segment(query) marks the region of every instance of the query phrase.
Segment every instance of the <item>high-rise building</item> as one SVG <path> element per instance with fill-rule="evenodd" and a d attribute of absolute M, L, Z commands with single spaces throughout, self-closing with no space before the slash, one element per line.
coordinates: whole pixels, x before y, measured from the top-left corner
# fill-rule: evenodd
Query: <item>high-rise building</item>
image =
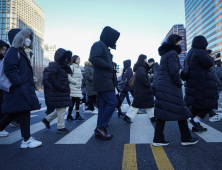
<path fill-rule="evenodd" d="M 44 37 L 44 28 L 45 12 L 32 0 L 0 0 L 0 39 L 1 39 L 8 42 L 8 37 L 7 35 L 9 30 L 13 28 L 20 28 L 22 29 L 28 27 L 32 29 L 35 33 L 35 38 L 33 56 L 32 60 L 31 60 L 34 71 L 34 72 L 37 70 L 42 69 L 43 65 L 43 59 Z"/>
<path fill-rule="evenodd" d="M 187 48 L 186 43 L 186 29 L 185 29 L 183 24 L 177 24 L 179 25 L 174 25 L 170 30 L 168 34 L 166 36 L 162 43 L 166 41 L 168 37 L 172 34 L 176 34 L 181 36 L 182 38 L 182 44 L 181 42 L 182 51 L 180 55 L 179 54 L 180 62 L 181 66 L 183 66 L 185 57 L 186 55 Z"/>
<path fill-rule="evenodd" d="M 51 45 L 45 44 L 44 47 L 44 58 L 48 59 L 52 61 L 54 61 L 54 57 L 56 50 L 57 52 L 58 47 L 55 45 Z"/>
<path fill-rule="evenodd" d="M 209 44 L 207 48 L 213 50 L 213 52 L 218 52 L 222 51 L 222 1 L 220 0 L 185 0 L 185 16 L 186 20 L 187 40 L 187 45 L 188 51 L 191 47 L 192 41 L 195 36 L 197 35 L 201 35 L 205 36 L 208 41 Z"/>

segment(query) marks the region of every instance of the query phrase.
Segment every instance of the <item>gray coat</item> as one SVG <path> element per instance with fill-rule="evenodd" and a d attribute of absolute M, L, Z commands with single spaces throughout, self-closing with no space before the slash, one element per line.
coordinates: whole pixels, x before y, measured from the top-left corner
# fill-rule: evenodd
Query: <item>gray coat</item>
<path fill-rule="evenodd" d="M 85 68 L 85 72 L 86 86 L 86 92 L 87 96 L 91 96 L 96 95 L 96 92 L 93 91 L 93 74 L 94 70 L 91 63 L 89 62 L 84 63 L 86 64 Z"/>

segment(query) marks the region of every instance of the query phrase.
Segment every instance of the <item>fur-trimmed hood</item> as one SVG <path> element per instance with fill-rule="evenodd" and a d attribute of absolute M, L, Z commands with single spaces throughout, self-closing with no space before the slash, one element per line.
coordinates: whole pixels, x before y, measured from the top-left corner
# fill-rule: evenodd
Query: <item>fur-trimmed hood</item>
<path fill-rule="evenodd" d="M 165 42 L 159 47 L 158 51 L 160 56 L 161 56 L 168 52 L 172 50 L 175 50 L 179 55 L 181 52 L 181 47 L 177 45 L 166 42 Z"/>
<path fill-rule="evenodd" d="M 92 67 L 92 63 L 88 61 L 86 61 L 85 64 L 85 66 L 89 66 Z"/>
<path fill-rule="evenodd" d="M 13 29 L 9 31 L 8 35 L 10 43 L 13 46 L 11 47 L 19 48 L 23 47 L 25 39 L 26 36 L 30 36 L 31 43 L 29 47 L 31 49 L 33 49 L 34 43 L 34 39 L 35 35 L 32 29 L 30 28 L 25 28 L 23 29 Z"/>

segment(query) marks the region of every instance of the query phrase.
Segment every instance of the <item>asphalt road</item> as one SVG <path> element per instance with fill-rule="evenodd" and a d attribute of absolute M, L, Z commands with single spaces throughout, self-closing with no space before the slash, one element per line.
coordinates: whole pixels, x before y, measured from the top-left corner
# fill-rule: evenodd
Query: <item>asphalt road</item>
<path fill-rule="evenodd" d="M 41 147 L 34 149 L 20 149 L 21 140 L 20 135 L 19 128 L 13 128 L 9 126 L 5 129 L 11 134 L 6 138 L 0 138 L 0 170 L 27 170 L 31 169 L 38 170 L 59 170 L 63 169 L 82 170 L 138 170 L 174 169 L 177 170 L 218 170 L 222 169 L 222 122 L 210 123 L 208 116 L 202 122 L 203 126 L 207 127 L 208 131 L 201 134 L 192 133 L 193 136 L 199 137 L 200 141 L 197 145 L 184 147 L 180 143 L 180 134 L 177 122 L 166 122 L 165 133 L 166 140 L 170 141 L 170 146 L 154 148 L 149 144 L 152 142 L 155 123 L 151 123 L 146 114 L 140 114 L 136 116 L 131 125 L 125 123 L 122 118 L 118 118 L 116 111 L 112 118 L 108 131 L 114 135 L 113 139 L 109 141 L 104 141 L 100 139 L 95 139 L 93 133 L 96 123 L 96 116 L 89 113 L 79 113 L 87 120 L 84 122 L 66 122 L 67 129 L 71 130 L 71 134 L 57 134 L 56 121 L 53 122 L 50 130 L 44 128 L 44 125 L 40 122 L 45 115 L 45 110 L 44 97 L 42 91 L 36 93 L 42 104 L 42 110 L 32 113 L 31 126 L 32 136 L 44 143 Z M 125 103 L 123 106 L 124 113 L 130 107 Z M 222 118 L 222 105 L 220 105 L 219 113 Z M 220 96 L 220 101 L 222 104 L 222 96 Z"/>

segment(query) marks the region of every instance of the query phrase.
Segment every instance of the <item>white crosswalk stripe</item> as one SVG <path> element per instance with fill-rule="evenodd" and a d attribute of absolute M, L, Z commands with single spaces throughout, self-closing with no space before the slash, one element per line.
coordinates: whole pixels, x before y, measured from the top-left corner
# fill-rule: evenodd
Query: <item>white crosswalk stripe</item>
<path fill-rule="evenodd" d="M 207 142 L 222 142 L 222 132 L 221 132 L 202 122 L 201 123 L 201 124 L 203 127 L 209 129 L 205 132 L 196 132 L 197 135 Z M 191 123 L 188 122 L 188 125 L 191 130 L 193 126 L 192 127 Z"/>
<path fill-rule="evenodd" d="M 75 129 L 60 140 L 55 144 L 86 144 L 89 139 L 91 138 L 94 133 L 94 130 L 96 126 L 97 120 L 98 115 L 95 115 L 93 116 L 85 122 L 83 123 Z"/>
<path fill-rule="evenodd" d="M 154 127 L 151 122 L 147 115 L 148 114 L 137 114 L 135 118 L 131 121 L 133 122 L 130 126 L 130 143 L 141 144 L 148 144 L 153 142 L 154 131 Z M 95 115 L 90 118 L 84 122 L 82 123 L 68 134 L 64 136 L 60 139 L 56 139 L 55 144 L 87 144 L 87 142 L 91 139 L 94 134 L 94 130 L 96 126 L 97 120 L 98 115 Z M 199 137 L 200 138 L 207 142 L 211 143 L 212 142 L 222 142 L 222 132 L 212 127 L 211 126 L 212 123 L 206 124 L 202 122 L 201 123 L 202 125 L 208 129 L 208 131 L 206 132 L 200 133 L 196 133 Z M 15 131 L 10 133 L 8 137 L 4 138 L 0 138 L 0 145 L 7 145 L 12 144 L 22 139 L 20 130 L 16 129 Z M 45 129 L 45 125 L 40 121 L 40 122 L 34 124 L 30 126 L 31 132 L 31 134 L 33 134 Z M 129 108 L 129 104 L 123 104 L 122 109 L 123 112 L 127 112 Z M 49 124 L 53 125 L 56 124 L 57 120 L 56 119 Z M 32 112 L 32 113 L 36 113 L 40 111 L 42 111 L 46 109 L 46 107 L 40 110 Z M 32 114 L 31 117 L 33 118 L 39 116 L 36 114 Z M 189 128 L 192 129 L 192 126 L 189 122 Z M 222 113 L 218 113 L 220 116 L 222 119 Z M 218 111 L 222 111 L 221 107 Z M 209 120 L 209 117 L 204 118 Z M 66 118 L 68 116 L 65 116 L 65 120 Z"/>
<path fill-rule="evenodd" d="M 140 144 L 144 144 L 151 143 L 153 142 L 154 132 L 154 128 L 147 114 L 142 114 L 138 115 L 138 113 L 132 121 L 134 122 L 130 125 L 130 143 Z"/>

